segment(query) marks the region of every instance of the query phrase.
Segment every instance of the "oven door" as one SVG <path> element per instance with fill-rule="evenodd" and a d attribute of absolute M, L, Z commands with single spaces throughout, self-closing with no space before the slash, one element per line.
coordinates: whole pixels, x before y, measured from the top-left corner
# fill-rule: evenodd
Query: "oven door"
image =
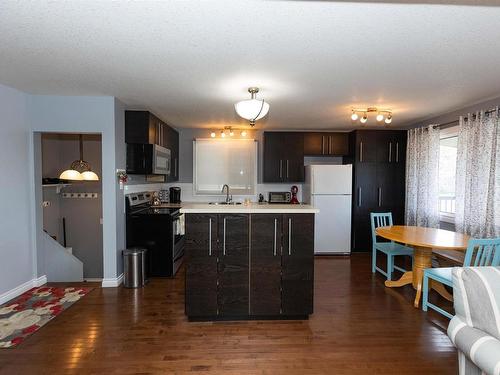
<path fill-rule="evenodd" d="M 171 151 L 168 149 L 158 145 L 153 145 L 153 151 L 152 170 L 153 174 L 170 175 L 171 163 Z"/>

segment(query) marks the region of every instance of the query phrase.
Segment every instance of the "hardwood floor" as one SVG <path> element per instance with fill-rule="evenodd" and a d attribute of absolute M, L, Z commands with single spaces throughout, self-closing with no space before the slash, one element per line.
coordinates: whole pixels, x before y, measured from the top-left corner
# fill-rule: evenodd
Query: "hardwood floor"
<path fill-rule="evenodd" d="M 184 279 L 182 270 L 175 279 L 155 279 L 146 288 L 136 290 L 120 288 L 96 289 L 45 326 L 17 348 L 0 350 L 0 374 L 239 374 L 427 374 L 457 374 L 456 352 L 444 332 L 448 321 L 433 312 L 425 313 L 412 307 L 414 292 L 411 286 L 397 289 L 384 288 L 384 278 L 370 273 L 370 257 L 365 254 L 357 254 L 350 258 L 322 257 L 315 259 L 315 312 L 308 321 L 272 321 L 188 323 L 184 315 Z"/>

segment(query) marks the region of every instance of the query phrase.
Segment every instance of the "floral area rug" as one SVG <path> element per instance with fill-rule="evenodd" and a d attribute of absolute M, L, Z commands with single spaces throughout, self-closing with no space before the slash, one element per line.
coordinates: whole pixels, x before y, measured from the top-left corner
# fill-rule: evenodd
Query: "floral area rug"
<path fill-rule="evenodd" d="M 30 335 L 35 332 L 63 311 L 79 300 L 94 288 L 71 288 L 49 287 L 33 288 L 13 300 L 8 302 L 0 307 L 0 348 L 12 348 L 24 341 Z"/>

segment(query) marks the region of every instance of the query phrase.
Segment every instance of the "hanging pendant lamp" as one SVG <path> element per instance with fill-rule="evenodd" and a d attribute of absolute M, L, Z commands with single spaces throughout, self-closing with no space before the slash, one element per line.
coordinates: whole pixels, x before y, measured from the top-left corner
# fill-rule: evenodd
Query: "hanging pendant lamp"
<path fill-rule="evenodd" d="M 80 133 L 79 138 L 79 143 L 80 159 L 73 161 L 69 169 L 65 170 L 60 174 L 59 178 L 63 180 L 82 181 L 98 181 L 99 179 L 98 175 L 92 171 L 89 163 L 83 160 L 83 137 Z"/>
<path fill-rule="evenodd" d="M 270 106 L 264 100 L 260 100 L 256 99 L 256 95 L 259 91 L 259 88 L 255 87 L 251 87 L 247 90 L 251 95 L 251 99 L 247 100 L 241 101 L 235 104 L 235 110 L 239 116 L 250 121 L 250 125 L 254 126 L 256 121 L 266 116 L 269 110 Z"/>

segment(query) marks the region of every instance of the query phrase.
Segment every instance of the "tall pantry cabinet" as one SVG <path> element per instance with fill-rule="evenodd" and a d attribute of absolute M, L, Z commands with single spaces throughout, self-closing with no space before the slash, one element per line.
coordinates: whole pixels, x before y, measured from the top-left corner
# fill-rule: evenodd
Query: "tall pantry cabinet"
<path fill-rule="evenodd" d="M 348 161 L 353 163 L 352 239 L 352 252 L 366 252 L 371 251 L 372 240 L 371 235 L 370 212 L 391 212 L 395 226 L 404 223 L 405 189 L 405 175 L 407 132 L 398 130 L 359 130 L 350 133 L 350 146 L 353 153 Z"/>

